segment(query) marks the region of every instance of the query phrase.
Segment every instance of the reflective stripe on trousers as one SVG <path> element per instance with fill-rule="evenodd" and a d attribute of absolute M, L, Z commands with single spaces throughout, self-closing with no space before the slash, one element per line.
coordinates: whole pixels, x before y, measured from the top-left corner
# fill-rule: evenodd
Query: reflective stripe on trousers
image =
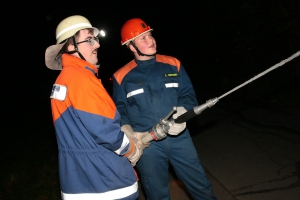
<path fill-rule="evenodd" d="M 111 200 L 124 198 L 133 194 L 138 191 L 138 184 L 136 181 L 133 185 L 123 188 L 110 191 L 102 193 L 86 193 L 72 194 L 68 194 L 61 192 L 61 196 L 63 200 L 97 200 L 101 199 L 106 200 Z"/>

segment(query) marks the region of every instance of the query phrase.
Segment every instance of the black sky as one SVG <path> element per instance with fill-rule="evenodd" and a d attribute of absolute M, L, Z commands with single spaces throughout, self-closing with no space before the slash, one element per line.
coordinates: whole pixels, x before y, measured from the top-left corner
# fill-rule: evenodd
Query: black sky
<path fill-rule="evenodd" d="M 4 80 L 7 85 L 4 90 L 10 97 L 4 99 L 6 104 L 14 104 L 14 111 L 10 111 L 9 117 L 21 116 L 25 119 L 28 114 L 25 110 L 29 108 L 38 116 L 44 114 L 50 117 L 49 96 L 52 85 L 59 72 L 49 70 L 44 63 L 44 54 L 47 47 L 55 43 L 55 28 L 61 20 L 72 15 L 83 15 L 91 21 L 92 25 L 105 30 L 108 35 L 100 41 L 99 60 L 101 65 L 99 74 L 104 83 L 108 87 L 108 78 L 119 68 L 131 60 L 132 56 L 125 47 L 120 46 L 120 30 L 124 22 L 133 17 L 141 18 L 154 29 L 153 34 L 157 41 L 158 53 L 177 57 L 182 62 L 190 76 L 200 102 L 219 96 L 300 50 L 300 5 L 298 0 L 275 0 L 271 2 L 252 1 L 215 1 L 203 0 L 201 1 L 133 1 L 129 2 L 119 1 L 59 1 L 43 1 L 43 3 L 31 5 L 27 3 L 18 4 L 19 8 L 24 6 L 24 10 L 11 10 L 4 11 L 15 17 L 9 22 L 18 24 L 12 28 L 12 33 L 17 33 L 20 44 L 12 46 L 17 53 L 11 58 L 8 56 L 11 65 L 15 65 L 13 74 L 11 68 L 6 67 Z M 227 98 L 228 101 L 249 95 L 255 95 L 262 99 L 272 98 L 277 93 L 294 98 L 298 86 L 300 73 L 300 58 L 293 61 L 263 77 Z"/>
<path fill-rule="evenodd" d="M 158 43 L 158 53 L 172 55 L 179 58 L 187 68 L 208 68 L 214 66 L 218 68 L 227 68 L 230 72 L 234 68 L 240 68 L 254 66 L 263 69 L 285 58 L 299 49 L 300 15 L 298 2 L 294 0 L 282 1 L 276 0 L 271 3 L 256 1 L 206 1 L 191 1 L 174 3 L 174 1 L 156 1 L 147 2 L 131 3 L 115 1 L 84 3 L 62 4 L 55 4 L 51 1 L 46 1 L 40 10 L 41 14 L 32 16 L 37 22 L 41 31 L 40 41 L 35 44 L 36 53 L 44 52 L 46 47 L 55 42 L 55 29 L 58 23 L 64 18 L 74 14 L 79 14 L 87 17 L 94 26 L 105 29 L 108 36 L 101 41 L 99 59 L 103 66 L 102 70 L 115 71 L 132 58 L 129 52 L 120 46 L 120 29 L 125 21 L 134 17 L 139 17 L 143 19 L 154 29 L 153 33 Z M 253 63 L 243 63 L 249 60 Z M 42 55 L 38 57 L 44 59 Z"/>

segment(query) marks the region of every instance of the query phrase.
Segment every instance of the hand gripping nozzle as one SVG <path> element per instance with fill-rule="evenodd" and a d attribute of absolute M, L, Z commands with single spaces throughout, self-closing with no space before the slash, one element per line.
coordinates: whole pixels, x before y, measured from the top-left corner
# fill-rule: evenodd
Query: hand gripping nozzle
<path fill-rule="evenodd" d="M 148 142 L 154 139 L 155 140 L 160 140 L 164 139 L 167 135 L 168 131 L 173 124 L 176 123 L 181 123 L 185 122 L 194 117 L 198 115 L 208 108 L 210 108 L 216 104 L 218 102 L 219 98 L 215 97 L 217 98 L 210 99 L 208 100 L 203 104 L 197 106 L 185 113 L 181 115 L 176 119 L 168 120 L 175 111 L 178 109 L 174 106 L 172 110 L 165 118 L 161 119 L 159 123 L 154 126 L 153 127 L 151 133 L 150 131 L 151 138 L 150 136 L 146 138 L 145 137 L 145 142 Z"/>
<path fill-rule="evenodd" d="M 174 122 L 172 122 L 168 120 L 171 116 L 177 109 L 175 106 L 173 108 L 167 116 L 160 120 L 160 122 L 154 126 L 153 126 L 151 134 L 153 139 L 156 140 L 160 140 L 164 139 L 167 135 L 168 131 Z"/>

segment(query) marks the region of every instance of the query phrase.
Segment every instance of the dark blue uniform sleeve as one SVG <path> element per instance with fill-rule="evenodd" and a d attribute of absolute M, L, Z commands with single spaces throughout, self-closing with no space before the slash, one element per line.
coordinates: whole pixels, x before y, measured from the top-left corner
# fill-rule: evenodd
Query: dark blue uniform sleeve
<path fill-rule="evenodd" d="M 180 80 L 179 84 L 178 99 L 178 107 L 182 106 L 183 107 L 187 110 L 189 110 L 193 108 L 198 105 L 197 97 L 196 96 L 193 86 L 189 77 L 187 73 L 182 64 L 181 63 L 180 70 L 180 75 L 179 80 Z"/>

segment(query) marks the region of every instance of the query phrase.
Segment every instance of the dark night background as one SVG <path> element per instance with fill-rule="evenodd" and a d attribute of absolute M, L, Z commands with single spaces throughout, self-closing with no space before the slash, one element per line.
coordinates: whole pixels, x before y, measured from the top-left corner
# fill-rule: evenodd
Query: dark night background
<path fill-rule="evenodd" d="M 59 199 L 59 186 L 57 170 L 57 148 L 52 122 L 49 96 L 53 84 L 59 72 L 50 70 L 44 65 L 44 54 L 47 47 L 55 43 L 55 29 L 59 22 L 66 17 L 77 14 L 87 17 L 94 26 L 106 31 L 106 37 L 100 40 L 101 47 L 98 52 L 100 64 L 99 75 L 108 91 L 110 91 L 109 77 L 117 70 L 133 58 L 129 51 L 120 45 L 120 30 L 124 22 L 133 17 L 140 17 L 151 27 L 158 46 L 158 53 L 177 57 L 184 65 L 194 85 L 199 103 L 203 103 L 210 98 L 218 97 L 263 71 L 285 59 L 300 50 L 300 4 L 299 0 L 247 1 L 214 1 L 203 0 L 179 2 L 169 1 L 139 1 L 135 2 L 113 1 L 102 2 L 90 1 L 69 1 L 57 3 L 47 1 L 33 6 L 28 3 L 18 4 L 19 10 L 10 7 L 3 11 L 4 15 L 13 12 L 15 17 L 8 22 L 13 26 L 5 31 L 13 36 L 3 38 L 12 49 L 2 49 L 2 55 L 7 63 L 2 74 L 3 85 L 2 96 L 2 123 L 0 190 L 0 199 Z M 233 106 L 237 104 L 259 107 L 299 107 L 300 57 L 292 61 L 225 97 L 218 103 L 222 106 Z"/>

